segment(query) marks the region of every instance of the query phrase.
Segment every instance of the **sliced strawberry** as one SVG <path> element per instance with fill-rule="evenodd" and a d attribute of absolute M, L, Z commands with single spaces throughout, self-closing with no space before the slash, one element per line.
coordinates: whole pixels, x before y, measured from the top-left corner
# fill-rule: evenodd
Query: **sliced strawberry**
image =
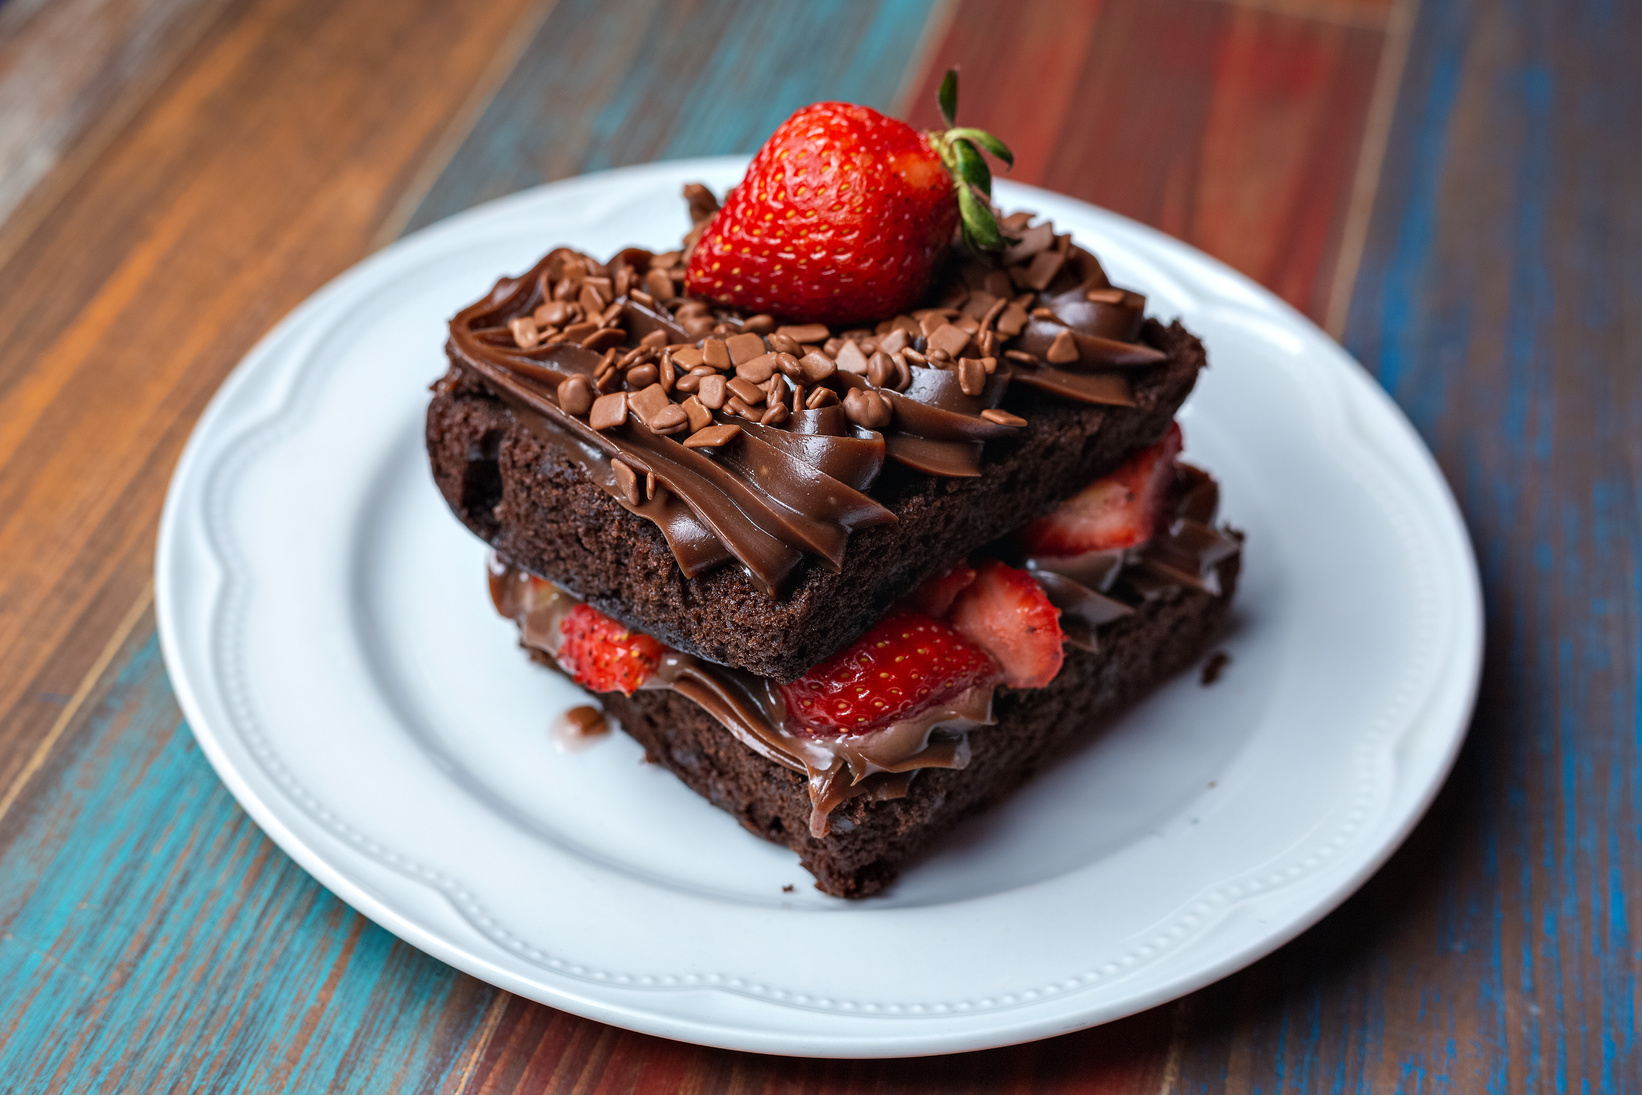
<path fill-rule="evenodd" d="M 929 579 L 904 599 L 904 605 L 938 620 L 946 617 L 954 600 L 960 592 L 974 582 L 977 571 L 965 561 L 961 561 L 945 572 Z"/>
<path fill-rule="evenodd" d="M 975 582 L 959 594 L 948 617 L 953 627 L 996 660 L 1004 671 L 1004 683 L 1017 688 L 1045 687 L 1058 673 L 1064 661 L 1063 641 L 1065 637 L 1059 623 L 1060 612 L 1028 572 L 989 559 L 981 564 Z"/>
<path fill-rule="evenodd" d="M 1151 539 L 1157 530 L 1173 473 L 1174 461 L 1182 449 L 1182 432 L 1176 422 L 1159 442 L 1137 453 L 1109 475 L 1089 485 L 1050 514 L 1027 525 L 1016 537 L 1026 554 L 1040 556 L 1071 556 L 1093 551 L 1134 547 Z"/>
<path fill-rule="evenodd" d="M 620 691 L 629 696 L 651 677 L 667 647 L 651 637 L 632 630 L 585 604 L 577 604 L 561 623 L 562 642 L 556 655 L 558 662 L 579 684 L 595 692 Z"/>
<path fill-rule="evenodd" d="M 996 681 L 997 669 L 990 658 L 947 625 L 916 611 L 896 609 L 852 646 L 823 661 L 796 682 L 780 686 L 789 714 L 797 729 L 819 735 L 867 732 L 911 716 L 977 685 Z"/>

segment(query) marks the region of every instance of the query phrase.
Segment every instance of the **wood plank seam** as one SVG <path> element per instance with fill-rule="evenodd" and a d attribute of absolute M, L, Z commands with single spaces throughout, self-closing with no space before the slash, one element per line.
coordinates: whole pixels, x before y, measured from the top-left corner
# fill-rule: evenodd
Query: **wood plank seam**
<path fill-rule="evenodd" d="M 1419 0 L 1396 0 L 1389 18 L 1359 150 L 1356 174 L 1341 231 L 1340 247 L 1329 288 L 1329 298 L 1324 317 L 1324 329 L 1336 340 L 1342 339 L 1359 268 L 1366 243 L 1393 122 L 1396 104 L 1412 39 L 1412 31 L 1418 12 Z"/>
<path fill-rule="evenodd" d="M 1176 1095 L 1178 1087 L 1188 1023 L 1188 1010 L 1191 996 L 1174 1002 L 1170 1007 L 1170 1032 L 1157 1095 Z"/>
<path fill-rule="evenodd" d="M 78 713 L 102 676 L 136 625 L 153 601 L 154 585 L 151 578 L 139 596 L 124 616 L 59 715 L 35 749 L 0 801 L 0 823 L 4 819 L 32 777 L 44 764 L 57 742 Z"/>
<path fill-rule="evenodd" d="M 924 85 L 927 75 L 927 70 L 939 47 L 946 37 L 957 11 L 959 0 L 935 0 L 926 18 L 924 27 L 914 48 L 908 58 L 908 63 L 892 103 L 894 116 L 903 119 L 909 117 L 914 105 L 912 99 Z"/>
<path fill-rule="evenodd" d="M 469 95 L 413 174 L 391 211 L 369 242 L 368 253 L 379 250 L 400 237 L 406 226 L 522 57 L 556 6 L 558 0 L 537 0 L 519 20 L 511 36 L 498 49 L 490 65 L 475 84 Z"/>
<path fill-rule="evenodd" d="M 512 995 L 507 991 L 498 989 L 484 1015 L 480 1029 L 459 1070 L 456 1083 L 451 1095 L 466 1095 L 468 1088 L 493 1038 Z"/>

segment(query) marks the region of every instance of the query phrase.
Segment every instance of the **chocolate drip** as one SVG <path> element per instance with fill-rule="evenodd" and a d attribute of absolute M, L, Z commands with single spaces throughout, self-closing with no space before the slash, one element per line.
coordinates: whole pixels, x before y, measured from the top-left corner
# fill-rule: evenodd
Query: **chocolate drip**
<path fill-rule="evenodd" d="M 697 703 L 753 752 L 805 776 L 812 800 L 811 833 L 818 838 L 827 835 L 830 812 L 843 802 L 863 794 L 885 799 L 903 796 L 913 773 L 924 768 L 963 768 L 969 761 L 968 730 L 991 723 L 992 686 L 977 687 L 911 717 L 867 733 L 825 737 L 801 733 L 789 726 L 785 704 L 775 683 L 732 668 L 707 663 L 685 653 L 668 651 L 643 689 L 670 689 Z M 554 658 L 562 642 L 561 623 L 578 602 L 573 596 L 491 554 L 489 569 L 490 596 L 498 612 L 518 625 L 523 644 Z"/>
<path fill-rule="evenodd" d="M 790 510 L 794 521 L 813 521 L 827 534 L 894 522 L 893 514 L 873 499 L 779 446 L 744 428 L 741 435 L 718 451 L 725 467 L 738 473 L 745 482 L 766 493 L 770 505 Z M 841 567 L 845 537 L 833 534 L 824 547 L 817 543 L 812 550 L 824 557 L 835 570 Z M 803 510 L 793 507 L 794 499 L 803 499 Z"/>
<path fill-rule="evenodd" d="M 888 510 L 860 493 L 798 461 L 780 458 L 773 447 L 764 446 L 760 453 L 768 494 L 716 461 L 655 433 L 634 418 L 612 431 L 596 431 L 580 419 L 561 410 L 553 400 L 527 380 L 480 358 L 469 362 L 516 411 L 521 406 L 608 458 L 618 456 L 631 467 L 651 475 L 685 502 L 700 523 L 723 543 L 765 589 L 773 592 L 801 558 L 801 547 L 822 556 L 836 567 L 841 560 L 848 530 L 894 519 Z M 814 488 L 818 479 L 827 479 L 832 486 L 805 499 L 819 509 L 819 515 L 789 508 L 786 501 Z M 648 517 L 638 505 L 628 505 L 632 511 Z M 847 500 L 854 504 L 839 515 Z"/>
<path fill-rule="evenodd" d="M 1130 606 L 1080 582 L 1052 570 L 1032 568 L 1033 576 L 1044 589 L 1051 603 L 1061 611 L 1060 624 L 1069 644 L 1091 652 L 1097 650 L 1096 632 L 1101 627 L 1134 612 Z"/>
<path fill-rule="evenodd" d="M 905 393 L 883 390 L 895 413 L 895 430 L 884 437 L 887 455 L 914 470 L 943 477 L 973 477 L 979 474 L 984 441 L 1010 435 L 1015 428 L 980 417 L 981 411 L 998 406 L 1008 385 L 1008 374 L 993 374 L 978 397 L 963 393 L 958 376 L 949 370 L 915 367 L 909 370 L 911 381 Z M 853 374 L 840 374 L 841 383 L 850 388 L 871 389 L 870 381 Z"/>
<path fill-rule="evenodd" d="M 834 404 L 820 408 L 800 410 L 793 413 L 786 424 L 784 430 L 776 431 L 771 428 L 759 426 L 759 430 L 768 430 L 785 434 L 831 437 L 851 437 L 851 425 L 841 405 Z M 853 484 L 864 489 L 875 476 L 876 470 L 865 483 Z"/>
<path fill-rule="evenodd" d="M 1014 378 L 1019 382 L 1064 398 L 1090 403 L 1118 406 L 1135 406 L 1131 385 L 1124 375 L 1112 373 L 1076 373 L 1045 366 L 1016 371 Z"/>
<path fill-rule="evenodd" d="M 880 433 L 867 433 L 863 436 L 835 435 L 818 432 L 798 432 L 747 423 L 741 426 L 743 432 L 812 467 L 817 471 L 859 491 L 869 486 L 882 468 L 885 454 L 885 441 Z M 828 407 L 824 411 L 837 411 L 842 419 L 841 407 Z M 801 412 L 820 417 L 823 411 Z"/>
<path fill-rule="evenodd" d="M 1142 326 L 1146 299 L 1143 295 L 1125 290 L 1088 290 L 1081 287 L 1048 297 L 1044 303 L 1061 323 L 1079 333 L 1123 343 L 1137 343 Z M 1049 339 L 1053 340 L 1053 332 L 1049 332 Z"/>
<path fill-rule="evenodd" d="M 1009 436 L 1016 429 L 981 417 L 979 412 L 998 406 L 1010 379 L 1007 375 L 995 374 L 989 378 L 981 395 L 974 398 L 963 393 L 956 375 L 950 370 L 915 367 L 910 370 L 912 379 L 906 392 L 886 392 L 895 411 L 897 432 L 931 440 L 950 441 L 982 441 Z M 866 382 L 860 378 L 852 377 L 852 381 Z"/>
<path fill-rule="evenodd" d="M 556 424 L 530 406 L 502 391 L 500 395 L 518 422 L 536 438 L 562 452 L 596 484 L 626 509 L 655 523 L 662 532 L 685 577 L 694 577 L 733 558 L 725 542 L 697 518 L 693 510 L 671 492 L 660 492 L 653 498 L 635 503 L 629 500 L 619 486 L 607 454 Z"/>
<path fill-rule="evenodd" d="M 1145 600 L 1182 586 L 1213 595 L 1220 595 L 1219 564 L 1241 551 L 1241 535 L 1212 527 L 1218 505 L 1218 487 L 1207 471 L 1177 462 L 1170 511 L 1156 535 L 1142 546 L 1119 551 L 1097 551 L 1074 556 L 1025 556 L 1015 560 L 1032 572 L 1061 611 L 1063 628 L 1078 645 L 1092 640 L 1093 630 L 1128 613 Z"/>
<path fill-rule="evenodd" d="M 1070 336 L 1071 345 L 1077 352 L 1077 360 L 1064 363 L 1071 368 L 1138 368 L 1156 364 L 1166 359 L 1166 355 L 1152 347 L 1086 332 L 1081 328 L 1034 317 L 1029 323 L 1020 340 L 1022 349 L 1047 360 L 1055 341 L 1064 333 Z"/>

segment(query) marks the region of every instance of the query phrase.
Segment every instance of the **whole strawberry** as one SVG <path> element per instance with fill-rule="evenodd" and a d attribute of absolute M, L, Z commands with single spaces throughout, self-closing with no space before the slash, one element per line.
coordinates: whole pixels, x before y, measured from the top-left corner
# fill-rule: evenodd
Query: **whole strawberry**
<path fill-rule="evenodd" d="M 685 292 L 754 312 L 767 312 L 798 321 L 848 324 L 908 311 L 918 303 L 936 262 L 962 224 L 965 239 L 979 248 L 998 248 L 1004 243 L 988 203 L 991 176 L 977 144 L 1010 163 L 1009 150 L 993 136 L 971 128 L 926 134 L 864 106 L 824 101 L 799 110 L 780 126 L 758 152 L 743 179 L 705 229 L 690 256 L 686 271 Z M 941 90 L 941 108 L 951 126 L 956 100 L 956 72 L 949 72 Z"/>

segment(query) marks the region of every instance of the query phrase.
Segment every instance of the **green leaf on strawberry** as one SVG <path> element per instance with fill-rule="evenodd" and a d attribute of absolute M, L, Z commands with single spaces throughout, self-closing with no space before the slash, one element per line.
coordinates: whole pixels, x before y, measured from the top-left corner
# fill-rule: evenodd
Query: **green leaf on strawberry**
<path fill-rule="evenodd" d="M 949 129 L 947 136 L 954 140 L 962 139 L 973 142 L 995 157 L 1004 162 L 1007 166 L 1012 167 L 1014 161 L 1012 152 L 1004 143 L 995 136 L 983 130 L 965 127 Z"/>
<path fill-rule="evenodd" d="M 989 198 L 991 193 L 991 173 L 983 157 L 973 143 L 966 139 L 959 139 L 952 142 L 955 163 L 961 180 L 971 185 L 983 195 Z"/>
<path fill-rule="evenodd" d="M 956 113 L 958 85 L 958 73 L 956 67 L 947 71 L 939 87 L 937 96 L 939 109 L 948 128 L 956 125 L 955 117 Z"/>
<path fill-rule="evenodd" d="M 1004 142 L 986 131 L 970 127 L 955 127 L 957 99 L 957 69 L 951 69 L 942 81 L 938 98 L 948 129 L 945 133 L 929 132 L 927 138 L 954 179 L 960 209 L 962 234 L 965 244 L 975 251 L 998 251 L 1015 241 L 1002 233 L 990 204 L 991 172 L 980 150 L 984 149 L 1012 168 L 1013 154 Z"/>
<path fill-rule="evenodd" d="M 1000 250 L 1006 241 L 989 206 L 983 197 L 979 196 L 972 187 L 966 186 L 959 190 L 959 200 L 965 241 L 974 250 Z"/>

